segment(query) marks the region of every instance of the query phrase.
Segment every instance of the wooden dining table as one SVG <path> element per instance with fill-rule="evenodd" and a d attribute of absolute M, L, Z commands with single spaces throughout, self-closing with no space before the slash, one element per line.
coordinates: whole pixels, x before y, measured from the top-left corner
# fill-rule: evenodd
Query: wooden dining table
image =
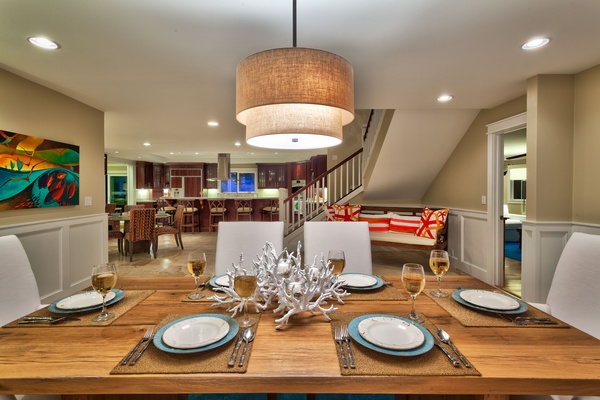
<path fill-rule="evenodd" d="M 192 277 L 120 277 L 117 286 L 127 295 L 142 292 L 148 296 L 107 325 L 77 326 L 65 323 L 13 326 L 0 328 L 0 393 L 61 394 L 66 398 L 81 399 L 98 395 L 119 396 L 154 395 L 158 398 L 182 398 L 189 393 L 390 393 L 404 395 L 448 395 L 505 399 L 511 394 L 555 394 L 600 395 L 600 341 L 566 324 L 542 326 L 467 326 L 425 293 L 418 296 L 415 304 L 417 312 L 424 315 L 429 325 L 447 330 L 455 344 L 473 366 L 472 371 L 461 367 L 458 375 L 444 375 L 437 372 L 393 374 L 385 369 L 362 374 L 353 373 L 341 366 L 330 323 L 321 313 L 304 313 L 294 317 L 281 329 L 275 329 L 277 316 L 268 310 L 261 314 L 246 371 L 212 373 L 112 373 L 121 360 L 137 343 L 149 327 L 159 324 L 168 315 L 190 315 L 219 312 L 227 314 L 225 307 L 212 307 L 213 301 L 185 302 L 185 296 L 194 289 Z M 399 276 L 388 276 L 389 280 L 404 298 L 373 300 L 365 293 L 353 300 L 351 295 L 343 299 L 344 304 L 333 303 L 342 314 L 355 315 L 380 313 L 406 315 L 412 308 Z M 441 287 L 450 293 L 457 288 L 491 288 L 484 283 L 470 276 L 444 276 Z M 389 369 L 405 362 L 403 357 L 388 357 Z M 436 287 L 435 277 L 427 277 L 426 292 Z M 429 355 L 445 357 L 437 347 L 432 347 Z M 362 352 L 361 345 L 353 341 L 351 345 L 356 352 Z M 421 356 L 416 356 L 410 361 L 418 365 Z M 192 356 L 201 362 L 203 355 Z"/>

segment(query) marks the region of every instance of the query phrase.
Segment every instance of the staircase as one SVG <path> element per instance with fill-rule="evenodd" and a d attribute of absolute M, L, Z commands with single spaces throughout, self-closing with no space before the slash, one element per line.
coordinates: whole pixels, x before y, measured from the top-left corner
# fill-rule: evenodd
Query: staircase
<path fill-rule="evenodd" d="M 366 166 L 365 156 L 370 158 L 372 151 L 372 145 L 380 129 L 384 110 L 372 110 L 368 122 L 363 128 L 363 147 L 327 171 L 287 198 L 280 197 L 280 219 L 285 222 L 284 234 L 286 243 L 296 242 L 301 238 L 304 222 L 312 220 L 323 220 L 325 216 L 325 206 L 329 206 L 335 203 L 345 203 L 363 191 L 363 182 Z"/>

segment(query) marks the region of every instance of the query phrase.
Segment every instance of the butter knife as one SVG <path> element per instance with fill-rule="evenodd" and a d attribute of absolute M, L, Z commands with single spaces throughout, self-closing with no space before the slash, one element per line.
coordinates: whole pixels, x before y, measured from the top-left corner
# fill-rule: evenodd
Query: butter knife
<path fill-rule="evenodd" d="M 434 344 L 440 348 L 449 359 L 455 368 L 460 366 L 460 362 L 444 347 L 443 346 L 439 340 L 434 335 Z"/>
<path fill-rule="evenodd" d="M 60 320 L 71 321 L 79 321 L 80 319 L 81 318 L 71 317 L 62 317 L 42 316 L 28 316 L 22 318 L 22 321 L 54 321 L 60 319 Z"/>
<path fill-rule="evenodd" d="M 237 357 L 238 352 L 242 342 L 243 341 L 244 331 L 241 331 L 235 344 L 235 345 L 227 365 L 231 367 L 235 365 L 235 361 Z"/>

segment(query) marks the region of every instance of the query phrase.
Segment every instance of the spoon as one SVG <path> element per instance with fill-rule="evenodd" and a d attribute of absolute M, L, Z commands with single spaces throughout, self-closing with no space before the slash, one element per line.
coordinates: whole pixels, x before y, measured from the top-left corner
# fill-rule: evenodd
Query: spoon
<path fill-rule="evenodd" d="M 255 337 L 255 333 L 254 329 L 250 328 L 245 330 L 243 337 L 244 343 L 245 341 L 244 346 L 240 360 L 238 365 L 239 367 L 243 366 L 248 345 L 248 343 L 252 341 Z"/>
<path fill-rule="evenodd" d="M 464 356 L 454 345 L 450 339 L 450 335 L 445 331 L 442 329 L 437 329 L 437 335 L 440 340 L 444 343 L 450 346 L 452 349 L 467 368 L 471 368 L 471 365 Z"/>

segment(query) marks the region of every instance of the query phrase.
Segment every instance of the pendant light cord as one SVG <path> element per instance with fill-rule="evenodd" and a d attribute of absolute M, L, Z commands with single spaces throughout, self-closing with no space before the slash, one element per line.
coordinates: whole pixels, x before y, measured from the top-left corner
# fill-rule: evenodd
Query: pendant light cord
<path fill-rule="evenodd" d="M 296 0 L 293 0 L 293 47 L 296 48 L 297 46 L 297 40 L 296 27 L 297 29 L 296 22 L 296 17 L 297 13 L 296 8 Z"/>

